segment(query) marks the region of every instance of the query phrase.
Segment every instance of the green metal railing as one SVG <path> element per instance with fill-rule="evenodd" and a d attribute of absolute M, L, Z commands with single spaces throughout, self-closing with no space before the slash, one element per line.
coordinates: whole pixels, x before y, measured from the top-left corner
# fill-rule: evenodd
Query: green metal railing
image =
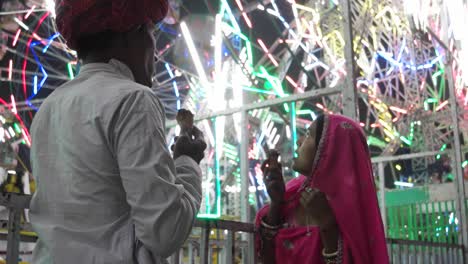
<path fill-rule="evenodd" d="M 387 237 L 394 239 L 399 239 L 423 241 L 441 243 L 457 244 L 459 240 L 460 231 L 459 231 L 457 214 L 455 201 L 436 201 L 434 202 L 422 202 L 400 205 L 391 205 L 386 207 L 387 219 Z M 468 204 L 468 200 L 465 202 Z"/>

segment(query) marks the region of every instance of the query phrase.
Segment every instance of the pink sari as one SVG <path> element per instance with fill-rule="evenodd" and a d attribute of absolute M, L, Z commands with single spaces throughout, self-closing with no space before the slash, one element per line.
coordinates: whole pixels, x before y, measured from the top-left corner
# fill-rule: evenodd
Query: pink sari
<path fill-rule="evenodd" d="M 330 115 L 325 117 L 322 136 L 313 165 L 312 175 L 299 177 L 290 181 L 286 186 L 285 200 L 289 201 L 282 207 L 282 212 L 285 219 L 292 219 L 295 211 L 299 204 L 300 193 L 308 186 L 318 189 L 325 193 L 337 221 L 343 242 L 343 264 L 389 264 L 383 226 L 378 205 L 371 164 L 365 137 L 359 125 L 346 117 L 335 115 Z M 318 227 L 291 226 L 280 230 L 275 238 L 275 252 L 277 264 L 311 264 L 324 264 L 321 253 L 322 246 Z M 260 225 L 260 221 L 268 212 L 269 208 L 266 206 L 257 212 L 256 223 L 257 229 Z M 259 252 L 261 240 L 257 235 L 256 240 L 257 252 Z"/>

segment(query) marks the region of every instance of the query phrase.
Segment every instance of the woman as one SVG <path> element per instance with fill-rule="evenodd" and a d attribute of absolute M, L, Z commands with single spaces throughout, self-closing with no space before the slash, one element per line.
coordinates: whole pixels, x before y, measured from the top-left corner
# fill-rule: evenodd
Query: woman
<path fill-rule="evenodd" d="M 309 128 L 305 136 L 299 140 L 298 158 L 294 160 L 293 169 L 303 175 L 292 180 L 285 186 L 281 172 L 281 165 L 276 161 L 276 157 L 270 158 L 263 164 L 266 185 L 272 204 L 261 209 L 257 214 L 256 223 L 259 232 L 256 238 L 258 252 L 263 263 L 274 264 L 328 263 L 361 264 L 389 264 L 383 226 L 379 211 L 369 154 L 365 137 L 359 125 L 346 117 L 335 115 L 326 115 L 318 118 Z"/>

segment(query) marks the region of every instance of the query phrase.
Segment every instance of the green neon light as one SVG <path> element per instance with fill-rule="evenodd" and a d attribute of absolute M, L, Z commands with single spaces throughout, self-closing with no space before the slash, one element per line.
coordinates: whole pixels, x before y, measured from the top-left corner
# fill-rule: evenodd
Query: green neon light
<path fill-rule="evenodd" d="M 444 144 L 439 151 L 442 152 L 447 148 L 447 144 Z M 438 160 L 441 158 L 441 154 L 438 154 L 436 157 L 437 161 Z"/>
<path fill-rule="evenodd" d="M 296 104 L 297 103 L 293 102 L 291 104 L 291 133 L 292 137 L 293 153 L 294 157 L 297 157 L 297 152 L 296 154 L 297 147 L 296 142 L 297 144 L 297 119 Z"/>
<path fill-rule="evenodd" d="M 219 219 L 221 216 L 221 214 L 198 214 L 197 217 L 199 219 Z"/>
<path fill-rule="evenodd" d="M 221 195 L 220 172 L 220 161 L 221 157 L 217 150 L 218 149 L 217 145 L 224 143 L 215 141 L 214 146 L 215 151 L 214 156 L 215 163 L 214 166 L 215 175 L 214 179 L 215 183 L 215 208 L 211 208 L 211 203 L 209 195 L 209 192 L 205 192 L 205 212 L 197 214 L 197 218 L 204 219 L 219 219 L 221 216 Z M 208 175 L 213 175 L 213 171 L 211 167 L 208 171 Z M 212 122 L 215 127 L 216 124 L 216 117 Z M 226 144 L 224 144 L 224 150 L 226 150 Z"/>
<path fill-rule="evenodd" d="M 207 190 L 205 190 L 205 208 L 206 212 L 211 212 L 211 207 L 210 202 L 209 191 Z M 211 167 L 208 171 L 208 175 L 211 175 L 212 174 Z M 209 186 L 209 184 L 208 180 L 207 180 L 205 184 L 207 185 L 206 189 L 209 189 L 208 184 Z M 210 177 L 207 178 L 209 179 Z"/>
<path fill-rule="evenodd" d="M 245 47 L 247 50 L 247 66 L 249 71 L 253 71 L 253 55 L 251 42 L 248 37 L 243 34 L 237 21 L 233 14 L 232 10 L 226 0 L 221 0 L 221 5 L 219 14 L 223 17 L 225 17 L 224 14 L 227 13 L 232 26 L 231 25 L 227 23 L 223 23 L 223 24 L 231 29 L 234 34 L 235 34 L 245 41 Z"/>
<path fill-rule="evenodd" d="M 75 78 L 72 65 L 71 63 L 68 63 L 67 66 L 68 71 L 70 80 L 73 80 Z"/>
<path fill-rule="evenodd" d="M 403 136 L 400 136 L 400 139 L 409 146 L 413 145 L 412 144 L 412 142 L 410 140 Z"/>
<path fill-rule="evenodd" d="M 237 159 L 237 155 L 234 155 L 226 152 L 225 154 L 226 158 L 227 158 L 232 161 L 236 161 Z"/>
<path fill-rule="evenodd" d="M 438 93 L 438 98 L 441 99 L 442 99 L 442 98 L 445 93 L 445 78 L 444 80 L 440 82 L 440 85 Z M 440 75 L 444 76 L 445 73 L 444 70 L 440 70 Z"/>
<path fill-rule="evenodd" d="M 465 168 L 468 164 L 468 160 L 465 160 L 462 164 L 462 168 Z"/>
<path fill-rule="evenodd" d="M 241 32 L 234 28 L 230 25 L 226 23 L 223 23 L 223 26 L 229 28 L 233 33 L 244 41 L 245 41 L 245 46 L 247 54 L 247 65 L 245 65 L 250 72 L 254 71 L 253 70 L 253 57 L 252 46 L 251 42 L 247 36 L 246 36 Z"/>
<path fill-rule="evenodd" d="M 385 141 L 380 140 L 380 139 L 373 136 L 368 136 L 367 143 L 370 146 L 374 146 L 382 148 L 385 148 L 387 145 Z"/>
<path fill-rule="evenodd" d="M 432 79 L 435 86 L 439 85 L 437 83 L 437 79 L 438 77 L 443 75 L 444 74 L 444 70 L 443 69 L 438 71 L 432 75 Z M 443 82 L 446 80 L 444 79 L 442 82 Z"/>
<path fill-rule="evenodd" d="M 238 150 L 236 149 L 238 148 L 228 143 L 224 143 L 224 147 L 228 149 L 234 150 Z"/>
<path fill-rule="evenodd" d="M 269 74 L 265 67 L 261 66 L 259 68 L 260 72 L 257 76 L 265 79 L 269 82 L 276 93 L 279 97 L 284 97 L 285 95 L 284 90 L 282 86 L 281 81 L 276 77 Z"/>
<path fill-rule="evenodd" d="M 249 195 L 249 204 L 251 205 L 255 205 L 256 203 L 256 198 L 251 192 Z"/>
<path fill-rule="evenodd" d="M 224 148 L 225 153 L 228 154 L 233 155 L 231 156 L 237 157 L 238 153 L 237 150 L 227 149 L 229 148 Z"/>
<path fill-rule="evenodd" d="M 445 150 L 447 148 L 447 144 L 444 144 L 441 148 L 440 150 L 441 152 Z"/>
<path fill-rule="evenodd" d="M 18 124 L 16 123 L 15 122 L 13 126 L 15 130 L 19 135 L 22 131 Z"/>
<path fill-rule="evenodd" d="M 297 148 L 298 148 L 297 143 L 297 121 L 296 104 L 295 102 L 291 102 L 291 125 L 292 145 L 292 152 L 293 157 L 297 157 L 298 156 L 296 152 Z M 300 175 L 298 174 L 300 173 L 294 172 L 293 176 L 297 177 Z"/>
<path fill-rule="evenodd" d="M 260 66 L 259 69 L 260 72 L 255 75 L 259 77 L 267 80 L 267 83 L 264 85 L 271 85 L 272 89 L 275 91 L 276 95 L 280 97 L 284 97 L 288 95 L 284 93 L 284 90 L 281 81 L 276 77 L 272 75 L 270 75 L 266 69 L 262 66 Z M 289 105 L 285 103 L 284 105 L 283 103 L 284 110 L 288 113 L 290 112 Z"/>
<path fill-rule="evenodd" d="M 241 32 L 240 26 L 239 26 L 235 17 L 233 14 L 232 10 L 226 0 L 221 0 L 221 11 L 220 13 L 222 14 L 226 12 L 228 14 L 229 18 L 230 21 L 236 30 L 234 31 L 237 32 Z"/>
<path fill-rule="evenodd" d="M 425 100 L 424 103 L 424 107 L 425 111 L 428 111 L 429 109 L 429 103 L 436 103 L 439 101 L 435 98 L 429 98 Z"/>
<path fill-rule="evenodd" d="M 308 109 L 303 109 L 298 111 L 297 110 L 297 115 L 315 115 L 315 114 L 312 110 Z"/>

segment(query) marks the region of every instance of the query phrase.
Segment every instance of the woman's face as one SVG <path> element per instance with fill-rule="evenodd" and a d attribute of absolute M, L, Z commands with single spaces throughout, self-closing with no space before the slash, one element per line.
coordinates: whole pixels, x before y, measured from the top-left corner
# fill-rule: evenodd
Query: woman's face
<path fill-rule="evenodd" d="M 297 153 L 298 157 L 293 160 L 292 169 L 295 171 L 307 176 L 310 175 L 315 157 L 317 148 L 316 143 L 316 137 L 317 123 L 313 122 L 311 126 L 308 129 L 305 136 L 303 136 L 299 139 L 297 143 L 298 147 Z"/>

